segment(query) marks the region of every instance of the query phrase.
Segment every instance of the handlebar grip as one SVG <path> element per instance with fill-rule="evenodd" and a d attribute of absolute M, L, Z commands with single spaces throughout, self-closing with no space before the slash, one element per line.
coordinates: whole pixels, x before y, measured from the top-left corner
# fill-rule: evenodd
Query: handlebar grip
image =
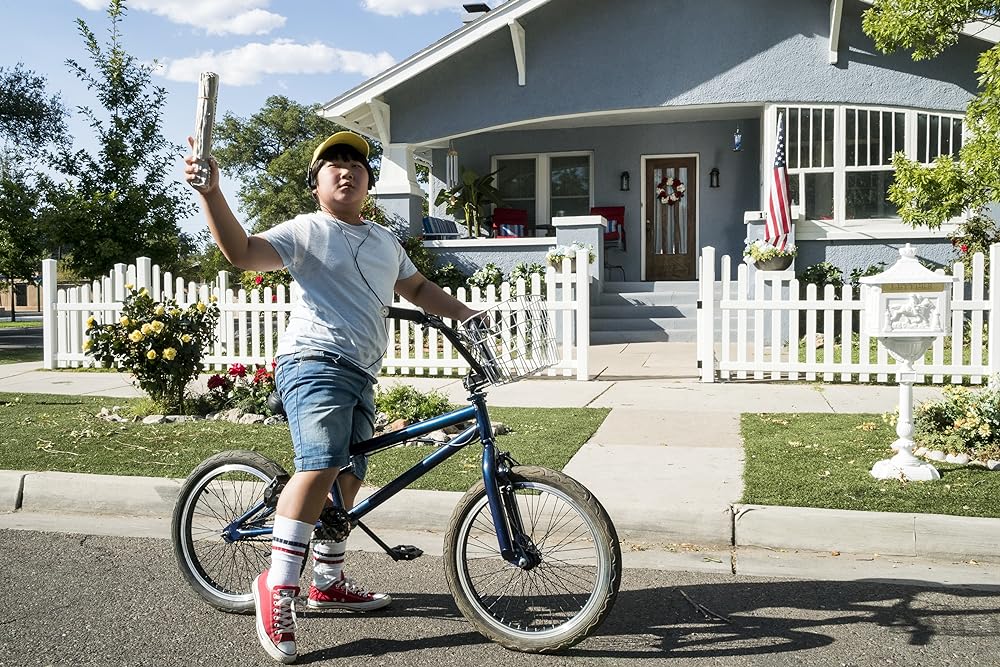
<path fill-rule="evenodd" d="M 407 320 L 422 324 L 428 321 L 428 316 L 423 312 L 418 310 L 401 308 L 390 306 L 383 306 L 381 311 L 384 318 L 389 319 Z"/>

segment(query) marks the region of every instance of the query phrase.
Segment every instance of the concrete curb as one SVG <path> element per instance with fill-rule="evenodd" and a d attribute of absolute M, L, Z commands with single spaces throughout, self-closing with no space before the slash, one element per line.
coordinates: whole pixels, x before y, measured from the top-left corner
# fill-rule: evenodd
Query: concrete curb
<path fill-rule="evenodd" d="M 931 558 L 1000 560 L 1000 519 L 950 516 L 944 515 L 857 511 L 754 505 L 734 505 L 734 544 L 739 547 L 749 546 L 814 551 L 838 551 L 848 553 L 873 553 Z"/>
<path fill-rule="evenodd" d="M 700 505 L 674 507 L 669 513 L 610 507 L 619 535 L 673 543 L 680 542 L 819 552 L 865 553 L 963 560 L 1000 561 L 1000 519 L 753 505 L 733 505 L 730 511 L 717 512 Z M 0 471 L 0 511 L 109 515 L 142 518 L 170 518 L 183 479 L 115 476 L 52 472 Z M 444 531 L 462 493 L 404 489 L 373 512 L 365 523 L 376 529 Z M 360 498 L 369 496 L 374 489 L 361 490 Z M 728 536 L 724 524 L 732 526 Z"/>

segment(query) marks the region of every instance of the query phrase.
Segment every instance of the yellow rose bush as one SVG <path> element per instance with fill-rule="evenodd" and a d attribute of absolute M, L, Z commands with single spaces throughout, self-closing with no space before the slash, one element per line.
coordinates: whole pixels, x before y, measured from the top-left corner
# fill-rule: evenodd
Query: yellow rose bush
<path fill-rule="evenodd" d="M 943 396 L 941 400 L 925 402 L 917 406 L 914 417 L 916 434 L 915 439 L 922 446 L 952 454 L 967 454 L 972 460 L 1000 460 L 1000 386 L 993 384 L 977 389 L 960 386 L 947 386 L 942 389 Z"/>
<path fill-rule="evenodd" d="M 219 313 L 217 304 L 200 302 L 183 308 L 171 299 L 156 303 L 145 289 L 139 291 L 129 288 L 124 301 L 120 318 L 113 323 L 102 324 L 91 318 L 87 323 L 85 349 L 96 361 L 106 366 L 117 366 L 133 375 L 136 384 L 167 411 L 178 414 L 184 414 L 185 387 L 201 370 L 204 349 L 214 342 Z"/>

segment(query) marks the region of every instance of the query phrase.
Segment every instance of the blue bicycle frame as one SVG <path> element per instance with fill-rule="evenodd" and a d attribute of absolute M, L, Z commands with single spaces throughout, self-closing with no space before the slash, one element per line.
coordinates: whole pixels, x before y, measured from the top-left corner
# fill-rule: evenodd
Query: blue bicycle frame
<path fill-rule="evenodd" d="M 352 455 L 370 455 L 401 443 L 419 438 L 432 432 L 475 419 L 475 423 L 355 506 L 347 515 L 352 525 L 420 477 L 455 454 L 466 445 L 478 439 L 483 442 L 482 476 L 501 555 L 507 561 L 522 568 L 530 567 L 534 561 L 533 555 L 521 546 L 528 542 L 523 539 L 522 525 L 507 475 L 511 461 L 507 456 L 496 451 L 491 423 L 481 387 L 486 384 L 480 369 L 479 380 L 467 379 L 470 405 L 352 445 L 350 451 Z M 272 529 L 259 524 L 274 512 L 263 500 L 227 526 L 222 537 L 228 542 L 269 535 Z M 438 328 L 447 336 L 473 367 L 471 378 L 475 378 L 478 365 L 452 331 L 436 318 L 418 312 L 392 308 L 392 315 Z M 332 489 L 335 505 L 344 506 L 336 482 Z"/>

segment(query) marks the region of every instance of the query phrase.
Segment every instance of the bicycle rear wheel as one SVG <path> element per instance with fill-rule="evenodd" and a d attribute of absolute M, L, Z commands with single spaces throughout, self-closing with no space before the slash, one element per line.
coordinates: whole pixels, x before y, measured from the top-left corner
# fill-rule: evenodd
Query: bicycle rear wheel
<path fill-rule="evenodd" d="M 255 506 L 262 503 L 264 491 L 275 477 L 286 474 L 282 466 L 252 451 L 226 451 L 205 460 L 194 469 L 182 487 L 174 509 L 171 532 L 174 552 L 181 573 L 195 592 L 211 605 L 223 611 L 234 613 L 253 611 L 252 580 L 268 566 L 270 554 L 270 530 L 259 536 L 227 541 L 224 537 L 225 529 Z M 273 512 L 264 508 L 242 524 L 240 528 L 270 528 L 273 524 Z"/>
<path fill-rule="evenodd" d="M 585 487 L 560 472 L 533 466 L 516 466 L 509 476 L 524 531 L 542 561 L 532 569 L 522 569 L 505 561 L 499 553 L 495 529 L 482 480 L 465 494 L 452 516 L 445 539 L 445 565 L 447 580 L 460 610 L 480 633 L 512 650 L 540 653 L 560 651 L 579 642 L 596 629 L 610 611 L 621 581 L 621 555 L 615 528 L 603 507 Z"/>

